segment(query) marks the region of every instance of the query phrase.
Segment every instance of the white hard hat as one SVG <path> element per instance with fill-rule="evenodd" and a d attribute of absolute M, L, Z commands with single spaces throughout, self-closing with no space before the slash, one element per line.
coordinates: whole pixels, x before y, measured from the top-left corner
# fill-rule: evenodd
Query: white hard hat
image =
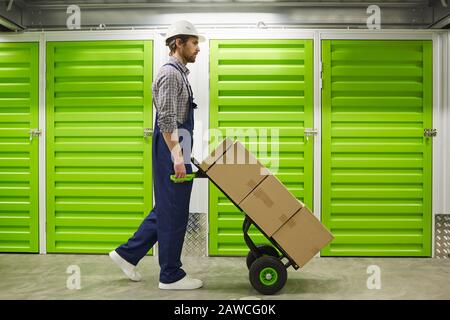
<path fill-rule="evenodd" d="M 174 23 L 170 26 L 167 32 L 166 36 L 166 40 L 174 36 L 179 35 L 187 35 L 194 36 L 198 37 L 199 42 L 201 42 L 205 41 L 205 38 L 199 34 L 197 30 L 193 24 L 187 21 L 183 20 Z"/>

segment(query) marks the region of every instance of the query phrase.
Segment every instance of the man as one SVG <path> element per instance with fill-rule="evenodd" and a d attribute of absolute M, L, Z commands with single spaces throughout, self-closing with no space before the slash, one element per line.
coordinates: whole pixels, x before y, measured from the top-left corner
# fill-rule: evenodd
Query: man
<path fill-rule="evenodd" d="M 194 62 L 199 51 L 198 42 L 204 40 L 190 22 L 180 21 L 175 23 L 169 28 L 166 39 L 166 44 L 170 49 L 169 62 L 160 69 L 152 87 L 153 99 L 156 109 L 156 118 L 152 144 L 153 178 L 154 182 L 155 202 L 154 208 L 142 223 L 132 238 L 127 242 L 111 252 L 110 257 L 132 281 L 141 281 L 141 276 L 134 268 L 157 241 L 160 267 L 159 288 L 185 290 L 201 288 L 203 284 L 201 280 L 190 278 L 182 268 L 180 259 L 187 226 L 192 182 L 175 183 L 170 180 L 170 175 L 175 174 L 177 178 L 183 178 L 188 173 L 192 173 L 192 168 L 190 162 L 190 153 L 193 141 L 192 136 L 194 121 L 193 113 L 196 105 L 193 101 L 192 91 L 187 77 L 189 72 L 185 64 Z"/>

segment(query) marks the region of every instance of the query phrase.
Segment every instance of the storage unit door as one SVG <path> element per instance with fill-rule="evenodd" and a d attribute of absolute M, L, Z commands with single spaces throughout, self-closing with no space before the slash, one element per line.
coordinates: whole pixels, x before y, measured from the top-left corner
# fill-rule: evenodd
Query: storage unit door
<path fill-rule="evenodd" d="M 38 43 L 0 43 L 0 252 L 38 252 L 38 219 L 38 150 L 39 142 L 38 137 L 29 136 L 31 129 L 38 129 L 38 111 L 39 103 L 38 99 L 39 47 Z"/>
<path fill-rule="evenodd" d="M 219 130 L 224 137 L 230 133 L 254 153 L 261 162 L 269 167 L 275 174 L 299 200 L 304 201 L 312 210 L 313 178 L 312 174 L 313 140 L 305 141 L 304 129 L 313 127 L 313 40 L 215 40 L 210 42 L 210 117 L 211 139 L 213 139 L 214 129 Z M 249 251 L 243 239 L 242 226 L 244 215 L 210 182 L 209 229 L 209 254 L 214 255 L 245 255 Z M 257 245 L 268 241 L 253 227 L 249 233 Z"/>
<path fill-rule="evenodd" d="M 335 236 L 335 240 L 321 252 L 325 256 L 431 256 L 431 224 L 432 138 L 424 137 L 424 129 L 432 127 L 432 41 L 346 41 L 328 40 L 322 42 L 323 75 L 322 130 L 322 220 Z"/>
<path fill-rule="evenodd" d="M 152 191 L 151 168 L 151 138 L 144 138 L 144 128 L 152 128 L 152 104 L 151 93 L 152 71 L 152 41 L 93 41 L 89 42 L 48 42 L 47 47 L 47 243 L 48 252 L 106 253 L 131 237 L 151 208 Z"/>

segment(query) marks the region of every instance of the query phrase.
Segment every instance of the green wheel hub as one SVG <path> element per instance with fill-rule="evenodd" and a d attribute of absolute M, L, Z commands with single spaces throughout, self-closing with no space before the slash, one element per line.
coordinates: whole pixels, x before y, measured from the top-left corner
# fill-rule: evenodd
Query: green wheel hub
<path fill-rule="evenodd" d="M 278 273 L 274 268 L 270 267 L 265 267 L 267 268 L 262 269 L 259 276 L 261 283 L 267 286 L 268 286 L 272 285 L 276 283 L 278 278 Z"/>

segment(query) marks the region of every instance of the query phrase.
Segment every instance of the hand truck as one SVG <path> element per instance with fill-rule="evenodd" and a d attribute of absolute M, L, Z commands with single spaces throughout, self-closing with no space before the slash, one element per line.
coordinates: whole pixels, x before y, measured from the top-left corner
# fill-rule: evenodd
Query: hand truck
<path fill-rule="evenodd" d="M 210 178 L 200 167 L 200 163 L 192 156 L 191 161 L 199 171 L 188 175 L 185 178 L 177 179 L 173 176 L 170 178 L 175 182 L 191 181 L 195 178 L 208 178 L 235 206 L 244 214 L 243 229 L 244 240 L 249 250 L 246 260 L 246 263 L 249 270 L 249 280 L 252 286 L 259 292 L 266 295 L 274 294 L 283 288 L 287 280 L 287 270 L 291 265 L 296 271 L 300 268 L 294 261 L 273 238 L 267 236 L 265 232 L 248 216 L 245 213 L 220 187 L 217 183 Z M 248 232 L 252 224 L 267 238 L 271 245 L 265 244 L 256 245 L 250 237 Z M 282 260 L 288 260 L 285 262 Z"/>

